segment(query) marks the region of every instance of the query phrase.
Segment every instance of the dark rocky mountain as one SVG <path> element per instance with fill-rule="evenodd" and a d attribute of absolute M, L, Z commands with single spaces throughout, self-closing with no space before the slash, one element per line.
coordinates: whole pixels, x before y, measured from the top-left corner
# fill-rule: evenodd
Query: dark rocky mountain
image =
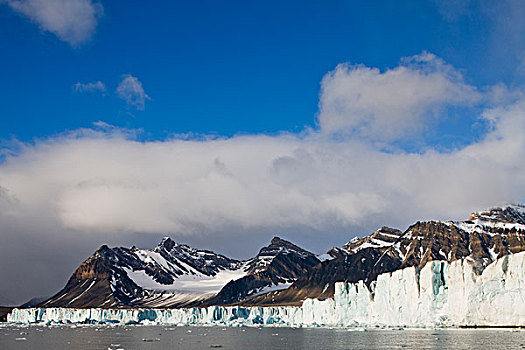
<path fill-rule="evenodd" d="M 19 306 L 22 308 L 27 308 L 34 307 L 40 304 L 48 299 L 49 298 L 43 297 L 35 297 L 26 302 Z"/>
<path fill-rule="evenodd" d="M 469 217 L 469 221 L 479 220 L 480 223 L 491 223 L 489 226 L 493 224 L 504 223 L 517 223 L 525 226 L 525 206 L 521 205 L 506 205 L 508 206 L 498 207 L 492 208 L 478 213 L 474 213 Z"/>
<path fill-rule="evenodd" d="M 213 304 L 232 304 L 268 290 L 276 290 L 286 288 L 301 275 L 320 262 L 313 253 L 308 252 L 285 240 L 275 237 L 267 247 L 262 248 L 257 256 L 246 261 L 238 261 L 209 251 L 195 249 L 183 244 L 179 244 L 168 238 L 164 238 L 160 244 L 152 250 L 144 250 L 134 247 L 130 248 L 102 246 L 78 267 L 64 288 L 54 296 L 38 305 L 44 307 L 119 307 L 123 306 L 136 307 L 170 307 L 201 306 Z"/>
<path fill-rule="evenodd" d="M 355 238 L 340 248 L 333 248 L 326 253 L 333 258 L 326 260 L 314 267 L 309 271 L 298 278 L 288 289 L 263 295 L 247 300 L 243 304 L 262 305 L 282 304 L 287 305 L 299 305 L 304 299 L 314 297 L 329 297 L 333 296 L 335 282 L 342 281 L 356 282 L 362 280 L 368 283 L 374 281 L 378 274 L 398 269 L 402 266 L 399 258 L 390 250 L 391 246 L 398 241 L 402 234 L 399 230 L 384 227 L 364 238 Z"/>
<path fill-rule="evenodd" d="M 320 261 L 314 254 L 278 237 L 272 239 L 270 245 L 261 249 L 257 256 L 246 263 L 247 267 L 247 275 L 239 279 L 230 281 L 215 297 L 209 300 L 208 304 L 232 304 L 241 302 L 250 297 L 266 293 L 272 290 L 276 290 L 285 289 L 301 276 L 308 272 L 311 268 L 320 263 Z"/>
<path fill-rule="evenodd" d="M 334 290 L 334 283 L 341 281 L 355 282 L 362 280 L 373 290 L 373 283 L 379 274 L 411 266 L 421 268 L 428 262 L 434 260 L 443 260 L 450 261 L 465 258 L 481 273 L 486 266 L 500 257 L 525 250 L 525 205 L 508 205 L 472 214 L 468 220 L 459 222 L 446 222 L 434 221 L 418 222 L 412 225 L 403 233 L 398 230 L 385 227 L 361 239 L 355 238 L 340 248 L 333 248 L 328 253 L 333 259 L 324 261 L 299 278 L 287 289 L 254 298 L 248 301 L 254 305 L 287 304 L 299 304 L 307 298 L 332 297 Z"/>
<path fill-rule="evenodd" d="M 209 251 L 195 249 L 166 238 L 154 249 L 146 250 L 135 248 L 110 248 L 104 245 L 79 266 L 64 288 L 54 296 L 40 305 L 46 307 L 58 306 L 67 307 L 174 307 L 239 304 L 244 305 L 297 305 L 307 298 L 332 297 L 335 283 L 341 281 L 356 282 L 362 279 L 371 290 L 379 274 L 411 266 L 421 268 L 428 262 L 434 260 L 452 261 L 465 258 L 480 272 L 490 263 L 503 256 L 525 250 L 525 205 L 507 205 L 472 214 L 467 221 L 432 221 L 416 222 L 403 232 L 392 228 L 384 227 L 363 238 L 355 238 L 341 247 L 332 249 L 322 256 L 317 256 L 287 241 L 276 237 L 253 258 L 245 261 L 239 261 Z"/>
<path fill-rule="evenodd" d="M 112 248 L 104 245 L 78 267 L 64 288 L 54 296 L 40 305 L 46 307 L 67 306 L 71 307 L 160 306 L 184 306 L 193 304 L 215 294 L 217 287 L 206 282 L 228 273 L 234 276 L 242 274 L 243 263 L 209 251 L 195 249 L 183 244 L 178 244 L 169 238 L 164 238 L 160 244 L 152 250 L 143 250 L 135 247 L 129 248 L 118 247 Z"/>

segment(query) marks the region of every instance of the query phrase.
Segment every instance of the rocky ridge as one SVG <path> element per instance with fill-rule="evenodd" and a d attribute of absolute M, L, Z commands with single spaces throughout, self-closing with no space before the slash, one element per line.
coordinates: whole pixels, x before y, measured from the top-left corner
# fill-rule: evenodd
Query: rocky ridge
<path fill-rule="evenodd" d="M 431 221 L 417 222 L 409 227 L 405 232 L 385 227 L 363 238 L 355 238 L 340 248 L 333 248 L 328 253 L 333 259 L 324 261 L 299 278 L 286 290 L 262 296 L 250 302 L 254 304 L 299 304 L 307 298 L 333 297 L 335 282 L 355 282 L 362 280 L 373 291 L 374 282 L 379 274 L 413 266 L 420 269 L 430 261 L 440 260 L 449 262 L 465 258 L 470 262 L 478 273 L 482 272 L 486 266 L 503 256 L 525 251 L 525 205 L 507 205 L 474 213 L 465 221 Z"/>
<path fill-rule="evenodd" d="M 286 288 L 300 276 L 319 262 L 315 255 L 281 238 L 275 237 L 267 247 L 262 248 L 257 256 L 245 261 L 238 261 L 210 251 L 196 249 L 184 244 L 178 244 L 166 236 L 158 246 L 151 250 L 120 247 L 110 248 L 104 245 L 78 267 L 62 290 L 38 306 L 45 307 L 168 307 L 202 306 L 216 303 L 225 304 L 232 304 L 268 290 L 277 290 Z"/>
<path fill-rule="evenodd" d="M 465 258 L 479 274 L 491 263 L 500 257 L 525 250 L 525 205 L 507 205 L 475 213 L 464 221 L 428 221 L 416 222 L 403 232 L 392 228 L 384 227 L 365 237 L 353 239 L 339 248 L 335 247 L 319 257 L 277 236 L 253 258 L 245 261 L 238 261 L 210 251 L 195 249 L 166 238 L 153 250 L 102 246 L 77 269 L 64 288 L 54 296 L 39 306 L 48 307 L 174 307 L 224 305 L 298 305 L 306 298 L 333 297 L 335 282 L 356 282 L 362 280 L 372 292 L 379 274 L 413 266 L 420 269 L 432 260 L 452 261 Z"/>

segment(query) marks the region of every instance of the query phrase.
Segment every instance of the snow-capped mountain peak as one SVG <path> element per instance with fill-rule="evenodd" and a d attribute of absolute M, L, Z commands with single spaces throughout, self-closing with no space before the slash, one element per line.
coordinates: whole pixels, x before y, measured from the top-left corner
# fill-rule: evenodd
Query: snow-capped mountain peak
<path fill-rule="evenodd" d="M 165 237 L 158 246 L 153 249 L 153 251 L 161 255 L 166 261 L 175 263 L 180 266 L 186 271 L 191 273 L 194 270 L 204 275 L 213 276 L 223 269 L 236 270 L 241 267 L 241 263 L 237 260 L 228 258 L 223 255 L 207 250 L 196 249 L 184 244 L 177 243 L 168 237 Z M 190 269 L 185 268 L 188 265 Z"/>
<path fill-rule="evenodd" d="M 275 291 L 285 289 L 299 277 L 321 261 L 314 254 L 303 249 L 290 242 L 275 236 L 268 246 L 263 247 L 259 252 L 257 256 L 245 262 L 247 274 L 243 277 L 227 284 L 212 300 L 213 303 L 220 304 L 228 304 L 242 302 L 247 302 L 251 298 L 271 291 Z"/>
<path fill-rule="evenodd" d="M 384 248 L 392 246 L 403 234 L 400 230 L 384 226 L 378 230 L 369 235 L 364 237 L 360 239 L 355 238 L 350 241 L 341 248 L 350 253 L 355 253 L 363 249 L 368 248 Z"/>
<path fill-rule="evenodd" d="M 319 262 L 314 255 L 283 239 L 275 237 L 267 247 L 262 248 L 257 256 L 245 261 L 239 261 L 211 251 L 193 248 L 186 244 L 178 243 L 168 237 L 164 237 L 158 245 L 152 249 L 101 246 L 94 254 L 80 265 L 62 291 L 43 303 L 43 306 L 69 306 L 73 307 L 100 306 L 107 307 L 121 305 L 154 307 L 200 305 L 216 295 L 226 287 L 237 286 L 234 282 L 239 280 L 242 287 L 241 296 L 230 297 L 228 291 L 222 294 L 221 303 L 231 303 L 240 301 L 249 296 L 262 291 L 266 288 L 278 289 L 287 287 L 298 275 Z M 287 266 L 293 261 L 292 267 Z"/>
<path fill-rule="evenodd" d="M 361 280 L 372 290 L 378 275 L 407 267 L 423 268 L 428 262 L 438 260 L 451 262 L 460 259 L 467 260 L 478 274 L 496 260 L 507 255 L 525 251 L 525 205 L 506 205 L 474 213 L 467 221 L 419 221 L 408 227 L 405 231 L 384 227 L 362 238 L 354 238 L 340 248 L 333 248 L 328 253 L 318 256 L 276 236 L 252 258 L 244 261 L 239 261 L 211 251 L 194 248 L 165 237 L 154 249 L 146 249 L 102 246 L 78 267 L 64 289 L 42 304 L 42 306 L 92 307 L 137 306 L 158 307 L 199 306 L 236 304 L 255 305 L 294 304 L 308 297 L 330 297 L 334 292 L 334 283 L 339 281 L 354 282 Z"/>
<path fill-rule="evenodd" d="M 247 268 L 250 273 L 254 273 L 264 271 L 272 262 L 277 257 L 281 255 L 295 254 L 303 258 L 307 258 L 313 256 L 313 253 L 307 251 L 290 242 L 275 236 L 271 241 L 269 245 L 262 248 L 260 250 L 256 257 L 247 261 Z"/>
<path fill-rule="evenodd" d="M 477 220 L 488 223 L 492 222 L 507 223 L 515 223 L 525 225 L 525 206 L 520 204 L 506 204 L 506 205 L 498 207 L 489 208 L 489 209 L 474 213 L 469 217 L 469 221 L 473 221 Z"/>

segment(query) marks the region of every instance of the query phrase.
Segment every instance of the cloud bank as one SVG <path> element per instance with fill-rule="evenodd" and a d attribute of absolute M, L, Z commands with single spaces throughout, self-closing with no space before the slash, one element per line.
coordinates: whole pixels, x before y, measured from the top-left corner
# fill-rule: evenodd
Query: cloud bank
<path fill-rule="evenodd" d="M 96 29 L 99 20 L 103 13 L 103 6 L 98 2 L 94 2 L 91 0 L 2 0 L 13 10 L 28 18 L 39 26 L 42 30 L 50 32 L 54 34 L 59 38 L 74 47 L 86 42 L 90 40 Z"/>
<path fill-rule="evenodd" d="M 521 160 L 525 158 L 525 104 L 521 102 L 504 109 L 487 112 L 487 117 L 497 115 L 496 127 L 482 141 L 455 152 L 443 154 L 430 151 L 423 154 L 389 154 L 357 141 L 330 142 L 315 134 L 300 138 L 292 135 L 270 136 L 246 136 L 204 141 L 173 140 L 162 142 L 140 142 L 100 132 L 70 135 L 24 147 L 18 156 L 8 158 L 0 169 L 0 180 L 4 193 L 2 221 L 15 217 L 37 220 L 43 215 L 54 217 L 66 228 L 83 231 L 135 232 L 191 234 L 206 231 L 220 232 L 232 227 L 240 227 L 249 234 L 250 229 L 261 228 L 278 229 L 304 226 L 320 230 L 335 223 L 343 227 L 362 226 L 379 214 L 385 223 L 406 224 L 418 218 L 455 218 L 463 216 L 475 209 L 506 201 L 519 201 L 525 198 L 525 166 Z"/>
<path fill-rule="evenodd" d="M 131 134 L 117 128 L 83 130 L 22 146 L 0 166 L 0 185 L 4 190 L 3 219 L 44 215 L 54 218 L 65 228 L 82 231 L 137 232 L 190 234 L 206 231 L 221 232 L 233 227 L 245 230 L 306 227 L 321 231 L 332 225 L 349 228 L 378 220 L 403 226 L 418 218 L 460 218 L 473 210 L 504 201 L 521 201 L 525 196 L 525 131 L 525 100 L 518 99 L 509 104 L 488 108 L 478 117 L 491 124 L 491 129 L 484 137 L 464 148 L 444 153 L 430 149 L 419 153 L 381 151 L 368 138 L 379 137 L 394 141 L 435 115 L 434 110 L 448 104 L 472 104 L 482 99 L 482 93 L 467 84 L 455 70 L 430 53 L 407 58 L 400 66 L 383 72 L 363 66 L 339 66 L 323 79 L 319 117 L 320 129 L 301 134 L 261 135 L 247 135 L 221 139 L 189 140 L 174 139 L 155 142 L 137 142 Z M 126 76 L 117 90 L 132 105 L 142 106 L 147 97 L 136 77 Z M 335 131 L 350 132 L 358 136 L 335 140 L 327 134 Z"/>

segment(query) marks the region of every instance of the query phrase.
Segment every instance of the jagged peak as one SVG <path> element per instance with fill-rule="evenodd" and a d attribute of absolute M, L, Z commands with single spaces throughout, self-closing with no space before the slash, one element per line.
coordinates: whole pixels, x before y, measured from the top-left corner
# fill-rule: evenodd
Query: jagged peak
<path fill-rule="evenodd" d="M 271 241 L 271 244 L 278 244 L 282 242 L 284 242 L 291 243 L 277 236 L 274 236 Z"/>
<path fill-rule="evenodd" d="M 303 249 L 299 247 L 291 242 L 281 238 L 277 236 L 274 236 L 271 241 L 269 246 L 293 247 L 291 248 Z"/>
<path fill-rule="evenodd" d="M 350 246 L 355 244 L 359 242 L 360 243 L 367 241 L 374 238 L 380 238 L 386 236 L 390 238 L 395 239 L 402 236 L 403 232 L 398 229 L 386 226 L 382 226 L 382 227 L 366 236 L 362 237 L 357 237 L 359 236 L 354 237 L 347 243 L 343 246 Z"/>
<path fill-rule="evenodd" d="M 476 220 L 497 222 L 514 223 L 525 225 L 525 205 L 521 204 L 513 204 L 510 203 L 499 206 L 492 207 L 478 212 L 472 213 L 468 220 Z"/>
<path fill-rule="evenodd" d="M 108 255 L 112 250 L 108 245 L 104 244 L 97 249 L 93 255 L 96 256 L 102 256 L 104 257 Z"/>
<path fill-rule="evenodd" d="M 262 248 L 259 252 L 258 256 L 265 256 L 272 255 L 270 256 L 276 255 L 282 252 L 286 253 L 291 252 L 295 252 L 304 255 L 314 255 L 313 253 L 309 252 L 298 246 L 289 241 L 283 239 L 275 235 L 268 246 Z"/>
<path fill-rule="evenodd" d="M 173 247 L 177 245 L 177 243 L 172 239 L 168 236 L 164 236 L 161 241 L 157 247 L 167 249 L 165 250 L 170 251 L 174 248 Z"/>
<path fill-rule="evenodd" d="M 357 236 L 353 237 L 348 243 L 354 243 L 360 240 L 361 238 Z"/>
<path fill-rule="evenodd" d="M 357 236 L 353 238 L 340 249 L 343 251 L 349 253 L 355 253 L 363 249 L 368 248 L 385 248 L 389 247 L 395 243 L 404 233 L 398 229 L 393 228 L 386 226 L 382 226 L 382 227 L 368 235 L 363 237 L 357 237 Z M 340 250 L 335 248 L 329 251 L 332 256 L 337 255 Z"/>
<path fill-rule="evenodd" d="M 394 228 L 386 226 L 382 226 L 380 229 L 375 232 L 376 233 L 386 233 L 395 235 L 400 236 L 402 235 L 402 231 L 396 228 Z"/>

